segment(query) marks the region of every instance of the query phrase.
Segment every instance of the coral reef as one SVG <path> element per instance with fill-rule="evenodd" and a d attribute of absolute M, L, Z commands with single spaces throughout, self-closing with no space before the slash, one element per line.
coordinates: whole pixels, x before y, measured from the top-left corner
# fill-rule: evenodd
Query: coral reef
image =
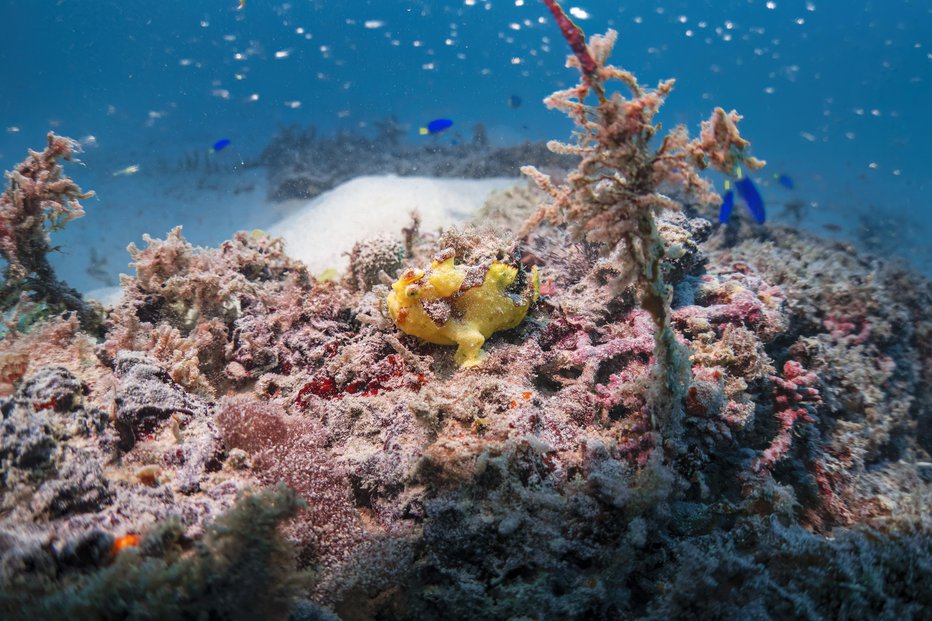
<path fill-rule="evenodd" d="M 537 175 L 556 202 L 545 218 L 532 216 L 544 193 L 530 185 L 494 195 L 468 228 L 433 234 L 412 226 L 356 245 L 345 278 L 318 282 L 273 239 L 257 232 L 237 234 L 216 248 L 193 248 L 176 229 L 131 251 L 136 275 L 122 278 L 123 296 L 107 314 L 102 338 L 84 329 L 74 314 L 45 317 L 0 339 L 0 615 L 6 618 L 425 619 L 927 618 L 932 605 L 932 282 L 892 263 L 789 229 L 716 231 L 681 198 L 706 191 L 696 167 L 733 165 L 742 156 L 732 116 L 718 111 L 696 142 L 677 129 L 656 151 L 649 148 L 653 114 L 667 91 L 636 90 L 633 100 L 607 95 L 600 79 L 618 78 L 634 90 L 633 77 L 604 63 L 611 37 L 572 47 L 593 60 L 575 94 L 592 87 L 600 103 L 593 108 L 567 98 L 553 100 L 582 115 L 592 150 L 562 186 Z M 540 273 L 540 299 L 484 336 L 482 364 L 461 366 L 452 348 L 405 333 L 393 321 L 388 285 L 436 259 L 440 285 L 456 290 L 469 277 L 480 289 L 497 261 L 500 278 Z M 676 351 L 677 383 L 657 373 L 658 360 Z M 657 416 L 662 399 L 678 411 Z M 598 131 L 612 114 L 614 130 Z"/>
<path fill-rule="evenodd" d="M 10 619 L 58 608 L 119 617 L 127 600 L 160 612 L 149 591 L 179 603 L 168 611 L 264 609 L 268 617 L 363 619 L 506 618 L 524 615 L 582 619 L 771 616 L 835 617 L 857 611 L 919 619 L 930 604 L 923 596 L 932 567 L 928 516 L 932 507 L 929 316 L 932 288 L 926 279 L 786 229 L 766 244 L 752 238 L 730 247 L 702 221 L 680 213 L 659 218 L 666 278 L 674 291 L 669 327 L 690 350 L 693 380 L 684 396 L 680 449 L 671 459 L 649 417 L 655 323 L 633 293 L 616 291 L 618 268 L 562 224 L 540 223 L 522 245 L 475 230 L 409 234 L 411 254 L 391 276 L 422 265 L 444 247 L 467 265 L 512 255 L 542 271 L 543 296 L 519 326 L 490 336 L 482 365 L 460 369 L 451 350 L 399 332 L 388 314 L 385 285 L 356 280 L 314 282 L 267 237 L 242 233 L 217 249 L 192 248 L 176 231 L 136 253 L 137 276 L 124 279 L 125 295 L 108 316 L 108 340 L 96 348 L 74 318 L 48 321 L 3 341 L 8 396 L 2 399 L 0 599 Z M 477 220 L 499 231 L 518 228 L 540 194 L 518 188 L 495 196 Z M 249 489 L 272 489 L 281 481 L 294 490 L 294 497 L 263 496 L 244 514 L 235 499 Z M 240 571 L 265 577 L 259 596 L 243 604 Z M 272 543 L 277 521 L 297 560 L 297 574 Z M 220 552 L 220 533 L 240 552 Z M 700 598 L 696 589 L 722 591 L 722 598 Z M 243 518 L 234 529 L 223 516 L 232 510 Z"/>

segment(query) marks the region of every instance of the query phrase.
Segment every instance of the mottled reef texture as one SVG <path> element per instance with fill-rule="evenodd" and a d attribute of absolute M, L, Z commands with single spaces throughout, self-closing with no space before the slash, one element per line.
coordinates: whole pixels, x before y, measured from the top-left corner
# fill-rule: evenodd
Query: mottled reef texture
<path fill-rule="evenodd" d="M 606 64 L 612 33 L 585 46 L 569 35 L 583 79 L 547 102 L 578 117 L 580 144 L 553 147 L 580 157 L 580 167 L 560 178 L 533 175 L 555 202 L 539 213 L 542 192 L 524 186 L 494 195 L 470 228 L 430 235 L 412 226 L 357 243 L 343 281 L 318 282 L 271 237 L 241 233 L 216 248 L 192 248 L 177 229 L 130 251 L 136 275 L 124 277 L 122 300 L 89 325 L 21 299 L 16 308 L 29 322 L 5 316 L 0 356 L 0 614 L 3 619 L 583 619 L 930 619 L 932 598 L 932 282 L 895 265 L 787 228 L 715 228 L 705 217 L 715 196 L 696 172 L 708 166 L 726 170 L 744 156 L 734 114 L 717 109 L 695 141 L 677 127 L 655 146 L 653 117 L 673 84 L 644 89 L 629 74 Z M 518 327 L 489 337 L 481 365 L 459 369 L 451 347 L 424 343 L 399 331 L 386 314 L 387 285 L 403 270 L 425 266 L 439 253 L 471 266 L 503 261 L 542 271 L 541 297 Z M 609 79 L 629 86 L 631 98 L 605 94 Z M 591 88 L 599 97 L 598 106 L 581 106 Z"/>
<path fill-rule="evenodd" d="M 224 618 L 283 617 L 291 604 L 294 618 L 393 619 L 470 618 L 920 618 L 929 611 L 932 420 L 931 283 L 902 269 L 784 228 L 729 244 L 702 219 L 677 214 L 661 220 L 660 229 L 676 259 L 666 259 L 666 276 L 676 288 L 671 319 L 677 338 L 690 348 L 694 380 L 686 395 L 683 431 L 674 456 L 664 456 L 647 412 L 653 323 L 630 294 L 612 294 L 613 266 L 560 226 L 542 225 L 522 246 L 472 230 L 411 238 L 403 264 L 404 233 L 360 243 L 349 277 L 341 282 L 316 283 L 273 239 L 242 234 L 215 249 L 193 248 L 176 231 L 133 252 L 137 275 L 124 279 L 123 301 L 107 315 L 105 341 L 89 338 L 74 319 L 53 319 L 4 338 L 0 502 L 0 606 L 5 618 L 33 618 L 57 611 L 131 619 L 136 604 L 183 617 L 204 608 Z M 545 296 L 518 329 L 491 337 L 483 365 L 457 370 L 451 348 L 424 344 L 399 332 L 383 313 L 386 288 L 370 275 L 417 265 L 445 246 L 467 261 L 501 252 L 541 266 Z M 476 220 L 503 230 L 520 224 L 540 199 L 534 190 L 518 188 L 495 196 Z M 165 593 L 180 603 L 166 610 L 154 606 Z M 129 534 L 139 534 L 138 544 L 119 550 Z M 293 553 L 274 534 L 278 523 Z"/>

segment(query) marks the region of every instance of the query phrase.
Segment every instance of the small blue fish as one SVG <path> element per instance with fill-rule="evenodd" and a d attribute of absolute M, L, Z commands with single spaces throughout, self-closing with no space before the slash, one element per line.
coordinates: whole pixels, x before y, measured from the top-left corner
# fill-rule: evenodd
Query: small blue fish
<path fill-rule="evenodd" d="M 794 182 L 791 177 L 785 174 L 775 174 L 774 177 L 779 184 L 788 189 L 792 190 L 795 186 Z"/>
<path fill-rule="evenodd" d="M 428 123 L 426 127 L 421 127 L 419 130 L 420 135 L 437 134 L 449 128 L 453 125 L 453 120 L 441 118 L 440 119 L 436 119 Z"/>
<path fill-rule="evenodd" d="M 213 144 L 212 149 L 214 152 L 218 152 L 222 150 L 231 144 L 231 139 L 223 139 L 219 140 Z"/>
<path fill-rule="evenodd" d="M 720 224 L 725 224 L 730 217 L 734 204 L 734 193 L 731 188 L 730 181 L 726 179 L 725 184 L 725 192 L 723 195 L 722 205 L 720 210 L 719 219 Z"/>
<path fill-rule="evenodd" d="M 766 214 L 763 200 L 757 188 L 751 179 L 743 175 L 740 166 L 736 172 L 735 186 L 739 195 L 745 203 L 754 219 L 759 224 L 763 224 L 766 218 Z M 724 225 L 729 219 L 734 206 L 734 192 L 731 188 L 730 180 L 725 179 L 725 192 L 722 197 L 722 204 L 719 216 L 719 222 Z"/>
<path fill-rule="evenodd" d="M 738 193 L 746 204 L 753 217 L 758 224 L 764 224 L 766 217 L 763 199 L 750 177 L 743 176 L 740 167 L 738 170 L 738 177 L 735 183 Z"/>
<path fill-rule="evenodd" d="M 507 100 L 507 104 L 509 108 L 515 109 L 519 108 L 522 104 L 522 100 L 520 96 L 516 95 L 510 95 Z"/>

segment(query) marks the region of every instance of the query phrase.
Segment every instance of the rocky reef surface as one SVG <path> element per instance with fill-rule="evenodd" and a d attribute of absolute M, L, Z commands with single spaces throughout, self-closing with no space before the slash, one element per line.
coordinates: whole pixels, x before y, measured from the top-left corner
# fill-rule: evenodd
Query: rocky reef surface
<path fill-rule="evenodd" d="M 49 318 L 24 331 L 8 330 L 2 342 L 2 443 L 0 449 L 0 608 L 7 619 L 61 614 L 74 618 L 190 618 L 205 610 L 219 618 L 368 619 L 497 618 L 922 618 L 930 611 L 932 453 L 932 284 L 905 269 L 787 229 L 742 230 L 737 243 L 694 213 L 669 214 L 658 225 L 665 244 L 664 272 L 673 288 L 672 328 L 689 353 L 694 378 L 685 396 L 682 433 L 670 447 L 648 414 L 654 325 L 632 295 L 611 287 L 616 267 L 559 225 L 542 223 L 521 243 L 501 231 L 516 230 L 541 200 L 536 190 L 519 187 L 494 196 L 475 220 L 484 227 L 431 235 L 409 229 L 358 243 L 342 281 L 317 282 L 271 238 L 244 233 L 216 248 L 194 248 L 176 231 L 133 252 L 136 275 L 124 279 L 121 303 L 107 312 L 101 335 L 87 334 L 74 316 Z M 385 313 L 386 282 L 447 247 L 465 264 L 492 254 L 539 266 L 543 296 L 518 328 L 491 336 L 481 365 L 459 369 L 448 346 L 426 344 L 399 331 Z"/>
<path fill-rule="evenodd" d="M 545 0 L 571 48 L 581 82 L 545 100 L 577 121 L 577 144 L 548 144 L 555 155 L 577 157 L 578 167 L 557 176 L 526 168 L 535 184 L 496 193 L 467 228 L 431 233 L 412 223 L 356 243 L 343 279 L 317 280 L 274 239 L 258 231 L 237 234 L 216 248 L 193 247 L 177 230 L 129 249 L 136 275 L 123 277 L 121 301 L 107 310 L 86 303 L 59 282 L 46 261 L 50 232 L 80 213 L 81 190 L 63 175 L 59 160 L 71 158 L 75 143 L 55 136 L 14 171 L 0 200 L 0 251 L 6 263 L 0 348 L 0 617 L 6 619 L 623 619 L 928 619 L 932 604 L 932 283 L 902 266 L 785 227 L 711 224 L 708 217 L 721 201 L 701 172 L 709 167 L 729 176 L 761 167 L 736 129 L 741 115 L 716 108 L 695 140 L 680 126 L 655 141 L 655 116 L 674 83 L 644 89 L 628 71 L 606 64 L 617 33 L 586 40 L 553 0 Z M 426 342 L 405 332 L 405 314 L 417 317 Z M 388 311 L 389 284 L 397 296 L 422 297 Z M 458 361 L 451 343 L 470 348 Z M 511 295 L 521 313 L 501 305 Z M 506 318 L 481 316 L 506 308 Z"/>

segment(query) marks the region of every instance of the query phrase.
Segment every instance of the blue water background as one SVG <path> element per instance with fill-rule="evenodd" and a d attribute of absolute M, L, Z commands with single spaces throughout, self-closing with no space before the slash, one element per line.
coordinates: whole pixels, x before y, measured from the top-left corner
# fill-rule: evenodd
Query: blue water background
<path fill-rule="evenodd" d="M 10 169 L 30 147 L 40 148 L 49 129 L 76 138 L 94 136 L 72 176 L 99 196 L 86 202 L 87 215 L 54 238 L 66 251 L 54 259 L 64 277 L 84 290 L 100 285 L 84 272 L 91 245 L 112 258 L 107 270 L 127 272 L 124 246 L 146 232 L 162 237 L 173 224 L 185 224 L 185 234 L 196 243 L 216 244 L 235 230 L 267 226 L 274 215 L 256 190 L 253 209 L 229 208 L 223 189 L 263 174 L 249 167 L 280 125 L 314 123 L 326 133 L 342 129 L 371 132 L 373 122 L 391 113 L 406 125 L 410 142 L 425 140 L 416 130 L 435 117 L 448 117 L 456 123 L 440 140 L 468 139 L 476 122 L 486 124 L 495 143 L 568 137 L 571 125 L 557 112 L 547 110 L 540 101 L 553 90 L 574 83 L 577 75 L 563 66 L 568 48 L 539 0 L 427 2 L 391 0 L 247 1 L 244 11 L 235 10 L 239 0 L 162 1 L 2 0 L 0 7 L 0 167 Z M 932 3 L 921 1 L 854 2 L 843 0 L 652 1 L 578 0 L 563 5 L 584 10 L 577 22 L 590 35 L 614 27 L 621 35 L 612 61 L 634 72 L 647 85 L 672 76 L 678 83 L 659 119 L 666 125 L 686 123 L 694 134 L 714 106 L 737 109 L 746 117 L 740 128 L 769 166 L 758 176 L 773 222 L 790 222 L 781 205 L 795 199 L 807 206 L 803 225 L 825 237 L 858 240 L 867 225 L 876 251 L 901 255 L 926 272 L 930 270 L 932 147 Z M 204 153 L 220 138 L 230 138 L 231 146 L 211 156 L 226 174 L 220 189 L 199 200 L 200 209 L 173 206 L 172 191 L 181 196 L 179 175 L 162 179 L 155 161 L 174 163 L 195 150 Z M 797 185 L 792 192 L 771 181 L 774 173 L 788 173 Z M 139 174 L 114 177 L 112 172 L 139 163 Z M 518 109 L 506 105 L 511 94 L 522 98 Z"/>

